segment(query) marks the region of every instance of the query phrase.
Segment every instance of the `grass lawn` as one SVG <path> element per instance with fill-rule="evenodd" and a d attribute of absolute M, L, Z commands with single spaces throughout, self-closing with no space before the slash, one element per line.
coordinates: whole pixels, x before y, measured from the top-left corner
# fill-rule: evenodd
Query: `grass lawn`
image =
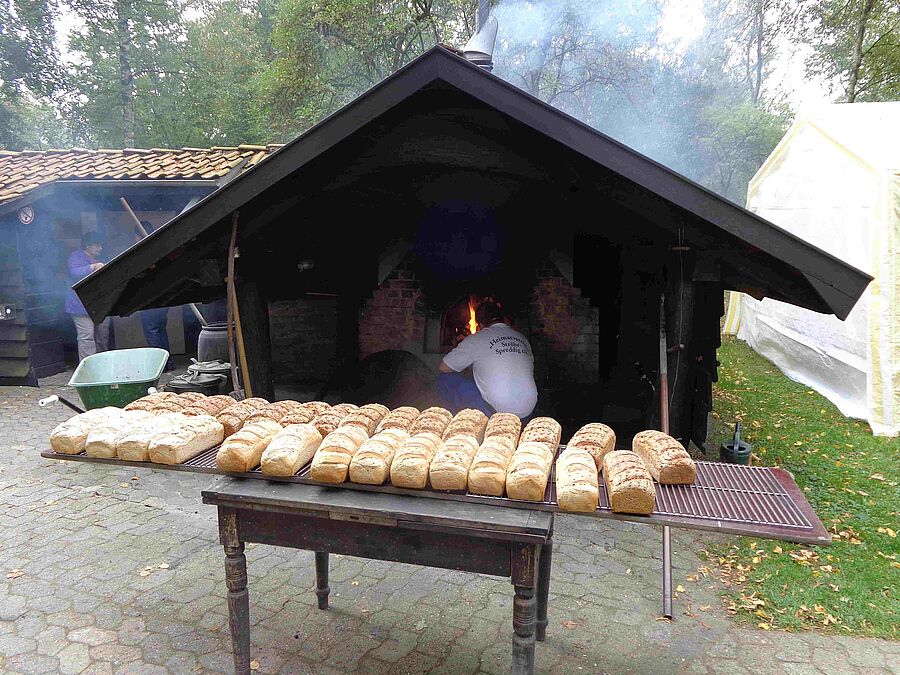
<path fill-rule="evenodd" d="M 711 576 L 721 579 L 726 605 L 739 621 L 751 622 L 766 630 L 814 628 L 844 634 L 900 639 L 900 517 L 900 489 L 900 440 L 873 436 L 866 423 L 845 418 L 832 403 L 810 389 L 787 378 L 774 365 L 750 349 L 745 343 L 723 335 L 714 406 L 716 425 L 714 448 L 733 434 L 734 420 L 742 420 L 742 438 L 750 442 L 762 465 L 777 465 L 789 470 L 834 539 L 832 546 L 806 546 L 744 537 L 708 550 L 708 563 L 688 580 Z"/>

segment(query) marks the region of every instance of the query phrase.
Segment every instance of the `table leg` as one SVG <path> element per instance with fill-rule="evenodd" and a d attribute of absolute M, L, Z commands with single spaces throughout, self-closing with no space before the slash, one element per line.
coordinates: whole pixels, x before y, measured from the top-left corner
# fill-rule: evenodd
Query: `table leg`
<path fill-rule="evenodd" d="M 536 640 L 541 642 L 545 640 L 548 623 L 548 603 L 552 558 L 553 545 L 551 536 L 541 548 L 538 569 L 537 604 L 536 635 Z"/>
<path fill-rule="evenodd" d="M 512 675 L 532 675 L 534 671 L 535 625 L 537 602 L 535 598 L 536 574 L 536 545 L 524 545 L 520 548 L 515 550 L 512 557 L 512 581 L 515 591 L 513 603 L 513 626 Z"/>
<path fill-rule="evenodd" d="M 225 563 L 226 581 L 228 592 L 229 621 L 232 640 L 234 667 L 236 675 L 250 675 L 250 638 L 249 597 L 247 587 L 247 574 L 243 543 L 239 542 L 234 545 L 225 544 L 224 548 L 226 557 Z"/>
<path fill-rule="evenodd" d="M 328 571 L 329 560 L 327 552 L 315 552 L 316 582 L 316 594 L 318 598 L 318 609 L 328 609 L 328 598 L 330 591 L 328 583 Z"/>

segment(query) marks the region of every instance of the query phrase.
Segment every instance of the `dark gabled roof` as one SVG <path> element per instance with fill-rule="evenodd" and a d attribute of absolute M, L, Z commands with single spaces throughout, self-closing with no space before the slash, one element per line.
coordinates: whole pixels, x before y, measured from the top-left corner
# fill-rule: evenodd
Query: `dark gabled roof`
<path fill-rule="evenodd" d="M 358 131 L 436 84 L 497 112 L 564 149 L 574 159 L 597 167 L 626 186 L 615 199 L 646 220 L 663 211 L 668 224 L 686 221 L 712 243 L 726 242 L 727 253 L 737 263 L 731 277 L 722 276 L 725 286 L 778 299 L 845 318 L 872 279 L 868 275 L 577 120 L 442 47 L 434 47 L 221 188 L 74 287 L 93 317 L 126 315 L 143 307 L 202 299 L 197 275 L 216 276 L 215 268 L 189 274 L 189 263 L 203 240 L 207 249 L 200 257 L 209 257 L 210 231 L 227 232 L 232 214 L 261 196 L 267 189 L 327 154 Z M 517 156 L 528 155 L 528 148 L 517 147 Z"/>

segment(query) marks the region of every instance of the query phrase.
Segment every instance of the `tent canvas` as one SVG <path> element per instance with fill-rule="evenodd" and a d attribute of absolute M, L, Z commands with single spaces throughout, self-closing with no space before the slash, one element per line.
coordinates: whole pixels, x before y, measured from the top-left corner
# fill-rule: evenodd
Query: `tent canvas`
<path fill-rule="evenodd" d="M 758 302 L 745 294 L 731 293 L 724 332 L 736 335 L 790 376 L 826 396 L 847 416 L 867 421 L 875 435 L 897 436 L 900 429 L 900 191 L 900 102 L 835 104 L 814 109 L 796 121 L 748 185 L 748 209 L 875 277 L 845 321 L 768 298 Z"/>

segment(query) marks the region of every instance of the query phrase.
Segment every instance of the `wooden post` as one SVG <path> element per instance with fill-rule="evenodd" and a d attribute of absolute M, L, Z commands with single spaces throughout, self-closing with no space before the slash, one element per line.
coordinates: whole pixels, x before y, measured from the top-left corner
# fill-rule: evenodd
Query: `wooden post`
<path fill-rule="evenodd" d="M 692 336 L 694 319 L 695 287 L 693 279 L 694 257 L 691 251 L 676 250 L 671 255 L 667 264 L 666 311 L 666 333 L 668 348 L 669 428 L 667 433 L 680 440 L 686 447 L 690 440 L 690 432 L 693 406 L 692 401 L 696 363 L 693 353 Z"/>
<path fill-rule="evenodd" d="M 257 283 L 236 279 L 236 293 L 241 315 L 243 337 L 247 355 L 248 369 L 243 375 L 245 380 L 250 382 L 254 396 L 261 397 L 273 401 L 275 396 L 272 363 L 268 302 Z"/>

